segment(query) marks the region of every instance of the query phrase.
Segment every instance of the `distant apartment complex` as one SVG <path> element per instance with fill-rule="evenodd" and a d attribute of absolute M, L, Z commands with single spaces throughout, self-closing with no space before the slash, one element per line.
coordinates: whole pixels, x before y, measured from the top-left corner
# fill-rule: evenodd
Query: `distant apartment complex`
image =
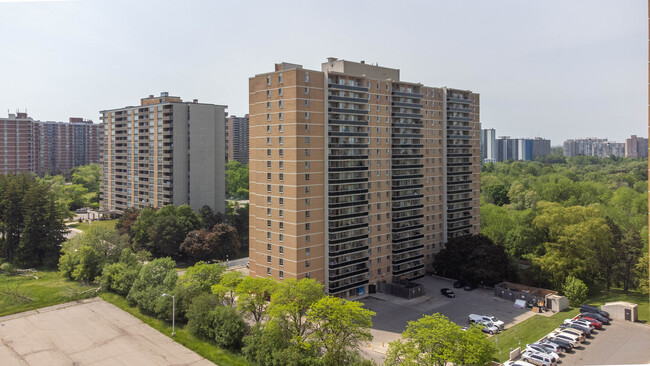
<path fill-rule="evenodd" d="M 91 121 L 78 118 L 70 118 L 68 123 L 63 122 L 41 121 L 34 120 L 25 113 L 9 114 L 8 118 L 0 118 L 0 151 L 2 155 L 0 159 L 0 174 L 8 173 L 32 172 L 41 176 L 47 174 L 60 174 L 76 166 L 91 164 L 99 161 L 98 147 L 99 143 L 99 126 Z"/>
<path fill-rule="evenodd" d="M 539 156 L 549 155 L 551 152 L 550 140 L 537 137 L 533 139 L 519 138 L 511 138 L 508 136 L 501 136 L 497 138 L 495 129 L 483 129 L 481 132 L 481 162 L 492 162 L 514 160 L 526 161 L 533 160 Z"/>
<path fill-rule="evenodd" d="M 626 139 L 625 156 L 631 158 L 643 158 L 648 157 L 648 138 L 638 137 L 636 135 L 632 135 L 630 138 Z"/>
<path fill-rule="evenodd" d="M 400 70 L 330 58 L 319 71 L 308 70 L 299 65 L 286 63 L 276 64 L 274 71 L 250 77 L 250 271 L 252 276 L 272 276 L 276 278 L 313 278 L 324 284 L 327 293 L 344 297 L 373 292 L 379 282 L 422 277 L 432 266 L 434 256 L 451 237 L 479 232 L 479 156 L 480 108 L 479 95 L 467 90 L 430 87 L 400 80 Z"/>
<path fill-rule="evenodd" d="M 619 143 L 611 141 L 607 139 L 589 138 L 583 139 L 570 139 L 565 141 L 563 145 L 563 155 L 566 157 L 570 157 L 582 155 L 587 156 L 595 156 L 600 158 L 613 156 L 620 157 L 625 156 L 626 150 L 625 143 Z"/>
<path fill-rule="evenodd" d="M 226 139 L 228 160 L 235 160 L 244 165 L 249 163 L 249 116 L 247 113 L 244 117 L 230 116 L 226 119 Z"/>
<path fill-rule="evenodd" d="M 141 99 L 141 105 L 101 111 L 104 135 L 101 156 L 102 171 L 101 200 L 103 207 L 109 210 L 122 211 L 128 208 L 159 207 L 169 204 L 179 205 L 188 204 L 196 211 L 206 204 L 216 211 L 224 212 L 225 200 L 225 128 L 226 106 L 194 102 L 184 102 L 178 97 L 170 96 L 164 92 L 158 97 L 151 96 Z"/>

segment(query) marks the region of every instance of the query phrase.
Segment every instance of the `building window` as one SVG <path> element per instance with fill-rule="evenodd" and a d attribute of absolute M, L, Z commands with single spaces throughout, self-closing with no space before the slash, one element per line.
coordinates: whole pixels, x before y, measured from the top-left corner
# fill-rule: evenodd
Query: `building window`
<path fill-rule="evenodd" d="M 269 267 L 267 267 L 267 275 L 271 275 L 271 268 Z"/>
<path fill-rule="evenodd" d="M 308 173 L 306 174 L 305 175 L 305 180 L 308 181 L 310 180 L 310 174 Z"/>
<path fill-rule="evenodd" d="M 279 266 L 283 266 L 283 258 L 280 258 L 279 261 Z"/>
<path fill-rule="evenodd" d="M 283 279 L 283 272 L 281 269 L 279 272 L 279 278 L 282 279 Z"/>
<path fill-rule="evenodd" d="M 272 245 L 269 243 L 267 243 L 267 251 L 271 251 Z"/>
<path fill-rule="evenodd" d="M 271 184 L 267 185 L 267 192 L 269 192 L 270 194 L 271 190 L 271 185 L 269 185 Z"/>
<path fill-rule="evenodd" d="M 267 133 L 271 133 L 271 126 L 269 125 L 267 125 Z"/>
<path fill-rule="evenodd" d="M 279 127 L 279 132 L 283 132 L 283 125 L 280 124 Z"/>
<path fill-rule="evenodd" d="M 283 149 L 279 149 L 279 156 L 282 157 L 283 157 Z"/>
<path fill-rule="evenodd" d="M 282 193 L 283 193 L 283 185 L 280 185 L 279 188 L 279 192 Z"/>
<path fill-rule="evenodd" d="M 306 260 L 305 263 L 305 267 L 308 268 L 310 267 L 310 260 Z"/>
<path fill-rule="evenodd" d="M 283 242 L 283 234 L 281 234 L 283 233 L 279 234 L 279 241 L 282 242 Z"/>
<path fill-rule="evenodd" d="M 282 217 L 283 217 L 283 211 L 281 208 L 279 211 L 279 216 Z"/>
<path fill-rule="evenodd" d="M 306 198 L 305 201 L 306 206 L 309 206 L 310 204 L 310 198 Z"/>
<path fill-rule="evenodd" d="M 280 100 L 279 103 L 279 108 L 283 108 L 283 100 Z"/>
<path fill-rule="evenodd" d="M 308 157 L 310 156 L 310 151 L 311 150 L 307 149 L 305 151 L 305 156 Z"/>
<path fill-rule="evenodd" d="M 271 168 L 272 165 L 270 164 L 272 164 L 271 161 L 267 161 L 267 168 Z"/>
<path fill-rule="evenodd" d="M 305 274 L 305 278 L 308 278 L 309 280 L 310 276 L 310 273 L 308 272 L 306 273 Z"/>
<path fill-rule="evenodd" d="M 310 223 L 306 223 L 305 226 L 305 228 L 307 231 L 310 230 Z"/>
<path fill-rule="evenodd" d="M 279 246 L 279 253 L 283 254 L 284 250 L 283 251 L 283 246 Z"/>
<path fill-rule="evenodd" d="M 270 204 L 271 204 L 271 197 L 269 196 L 267 196 L 267 203 Z"/>
<path fill-rule="evenodd" d="M 279 173 L 279 180 L 282 181 L 283 181 L 283 173 Z"/>
<path fill-rule="evenodd" d="M 283 82 L 283 73 L 281 72 L 279 73 L 279 77 L 278 79 L 280 84 L 284 83 Z"/>
<path fill-rule="evenodd" d="M 279 137 L 279 144 L 282 145 L 283 143 L 283 137 Z"/>
<path fill-rule="evenodd" d="M 269 76 L 271 75 L 267 76 L 267 86 L 270 85 L 271 85 L 271 76 Z"/>
<path fill-rule="evenodd" d="M 305 112 L 305 119 L 309 120 L 310 118 L 310 112 Z"/>
<path fill-rule="evenodd" d="M 280 161 L 279 164 L 279 168 L 282 169 L 283 169 L 283 161 Z"/>
<path fill-rule="evenodd" d="M 267 216 L 270 216 L 271 214 L 271 208 L 267 208 Z"/>
<path fill-rule="evenodd" d="M 271 138 L 269 137 L 267 137 L 267 145 L 271 145 Z"/>
<path fill-rule="evenodd" d="M 307 71 L 307 73 L 305 73 L 305 82 L 309 82 L 310 80 L 310 75 Z"/>
<path fill-rule="evenodd" d="M 283 199 L 281 196 L 279 199 L 279 204 L 282 205 L 283 205 Z"/>
<path fill-rule="evenodd" d="M 270 98 L 271 96 L 271 90 L 267 90 L 267 98 Z"/>
<path fill-rule="evenodd" d="M 305 255 L 308 256 L 310 255 L 310 248 L 306 248 L 305 251 Z"/>
<path fill-rule="evenodd" d="M 283 96 L 283 89 L 281 88 L 278 89 L 279 93 L 279 96 Z"/>
<path fill-rule="evenodd" d="M 271 173 L 267 173 L 267 180 L 270 180 L 271 178 Z"/>
<path fill-rule="evenodd" d="M 310 188 L 309 186 L 305 186 L 305 193 L 309 194 L 310 192 Z"/>
<path fill-rule="evenodd" d="M 267 113 L 267 121 L 271 121 L 271 115 Z"/>
<path fill-rule="evenodd" d="M 271 109 L 271 102 L 267 102 L 267 109 Z"/>
<path fill-rule="evenodd" d="M 283 120 L 283 114 L 281 111 L 279 114 L 279 120 Z"/>
<path fill-rule="evenodd" d="M 305 106 L 308 107 L 310 106 L 310 101 L 309 100 L 305 100 Z"/>
<path fill-rule="evenodd" d="M 306 144 L 310 144 L 310 137 L 305 137 L 305 142 Z"/>
<path fill-rule="evenodd" d="M 267 149 L 267 156 L 271 156 L 271 149 Z"/>
<path fill-rule="evenodd" d="M 381 269 L 377 269 L 377 274 L 380 275 L 381 273 Z"/>
<path fill-rule="evenodd" d="M 271 263 L 272 259 L 273 258 L 269 255 L 268 257 L 267 255 L 267 263 Z"/>
<path fill-rule="evenodd" d="M 269 227 L 270 229 L 271 225 L 271 220 L 267 220 L 267 227 Z"/>
<path fill-rule="evenodd" d="M 310 211 L 308 210 L 306 211 L 305 212 L 305 217 L 308 218 L 310 217 Z"/>

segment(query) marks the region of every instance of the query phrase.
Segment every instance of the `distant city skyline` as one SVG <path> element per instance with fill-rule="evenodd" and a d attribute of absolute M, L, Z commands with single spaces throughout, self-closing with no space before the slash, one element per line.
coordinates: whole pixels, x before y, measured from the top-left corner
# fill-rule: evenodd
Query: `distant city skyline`
<path fill-rule="evenodd" d="M 145 95 L 166 92 L 207 103 L 228 104 L 228 114 L 242 116 L 248 113 L 248 76 L 277 62 L 296 62 L 315 69 L 330 56 L 403 69 L 403 80 L 419 80 L 426 85 L 440 85 L 475 90 L 481 94 L 481 128 L 494 128 L 522 138 L 540 136 L 551 140 L 554 147 L 569 139 L 596 137 L 622 142 L 631 135 L 647 136 L 647 3 L 635 1 L 529 1 L 399 2 L 389 1 L 329 2 L 326 6 L 316 2 L 223 2 L 119 1 L 103 2 L 84 0 L 76 1 L 0 1 L 0 42 L 4 45 L 0 66 L 4 88 L 0 89 L 0 116 L 25 110 L 37 120 L 66 120 L 70 115 L 98 121 L 101 109 L 121 107 Z M 403 25 L 398 19 L 409 19 Z"/>

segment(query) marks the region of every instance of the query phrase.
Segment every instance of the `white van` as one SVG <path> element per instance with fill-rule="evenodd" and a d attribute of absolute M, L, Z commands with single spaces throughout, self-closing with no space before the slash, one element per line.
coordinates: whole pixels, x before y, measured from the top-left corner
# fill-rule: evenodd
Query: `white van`
<path fill-rule="evenodd" d="M 493 316 L 485 315 L 470 314 L 468 318 L 469 323 L 489 322 L 500 329 L 503 330 L 506 324 L 502 321 Z"/>

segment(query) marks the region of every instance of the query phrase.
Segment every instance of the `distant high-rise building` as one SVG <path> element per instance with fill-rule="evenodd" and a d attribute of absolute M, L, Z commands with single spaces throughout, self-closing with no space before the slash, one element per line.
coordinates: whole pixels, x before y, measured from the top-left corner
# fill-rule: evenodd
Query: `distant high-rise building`
<path fill-rule="evenodd" d="M 533 150 L 532 157 L 533 160 L 540 156 L 551 155 L 551 141 L 547 139 L 544 139 L 540 137 L 535 137 L 532 141 Z"/>
<path fill-rule="evenodd" d="M 479 143 L 480 121 L 479 95 L 467 90 L 430 87 L 400 80 L 400 70 L 330 58 L 319 71 L 303 69 L 300 65 L 285 63 L 277 64 L 274 71 L 250 77 L 250 273 L 254 276 L 272 276 L 276 278 L 313 278 L 324 284 L 326 293 L 344 297 L 372 292 L 383 281 L 419 278 L 432 268 L 433 258 L 449 238 L 479 232 Z"/>
<path fill-rule="evenodd" d="M 33 172 L 41 176 L 47 174 L 60 174 L 74 167 L 98 162 L 99 134 L 99 126 L 91 121 L 78 118 L 70 118 L 68 123 L 34 120 L 25 113 L 17 114 L 9 114 L 8 118 L 0 118 L 0 136 L 4 136 L 4 139 L 0 139 L 0 149 L 3 153 L 0 159 L 0 173 Z"/>
<path fill-rule="evenodd" d="M 228 160 L 235 160 L 244 165 L 249 163 L 249 115 L 247 114 L 243 117 L 229 116 L 226 121 L 226 127 L 227 131 L 226 134 L 228 154 Z"/>
<path fill-rule="evenodd" d="M 570 139 L 565 141 L 563 145 L 563 156 L 568 157 L 583 155 L 586 156 L 596 156 L 601 158 L 605 157 L 614 156 L 621 157 L 625 156 L 625 144 L 613 142 L 606 139 L 590 138 L 583 139 Z"/>
<path fill-rule="evenodd" d="M 216 211 L 225 212 L 225 128 L 226 106 L 194 102 L 186 102 L 163 91 L 159 97 L 150 96 L 142 99 L 140 105 L 101 111 L 104 135 L 101 158 L 103 168 L 101 194 L 101 204 L 108 210 L 122 211 L 128 208 L 161 207 L 168 204 L 179 205 L 188 204 L 197 212 L 204 204 Z"/>
<path fill-rule="evenodd" d="M 497 150 L 496 129 L 481 129 L 481 145 L 480 149 L 481 153 L 481 162 L 497 162 Z"/>
<path fill-rule="evenodd" d="M 632 135 L 630 138 L 626 139 L 626 147 L 625 156 L 631 158 L 641 158 L 648 157 L 648 139 L 643 137 L 637 137 L 636 135 Z"/>
<path fill-rule="evenodd" d="M 497 140 L 497 161 L 511 161 L 518 160 L 517 148 L 517 144 L 515 139 L 510 138 L 510 136 L 500 136 Z"/>

